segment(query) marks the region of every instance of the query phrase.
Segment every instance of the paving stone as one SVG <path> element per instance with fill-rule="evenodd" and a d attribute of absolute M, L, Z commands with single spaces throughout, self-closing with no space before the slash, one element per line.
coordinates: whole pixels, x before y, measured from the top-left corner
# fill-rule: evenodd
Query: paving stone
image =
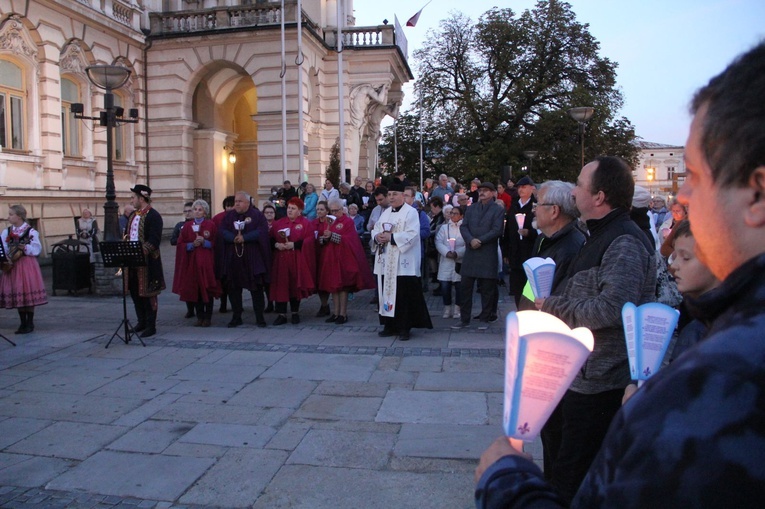
<path fill-rule="evenodd" d="M 140 424 L 126 433 L 109 445 L 108 449 L 132 452 L 157 453 L 161 453 L 171 444 L 188 432 L 194 427 L 195 423 L 190 423 L 150 420 Z"/>
<path fill-rule="evenodd" d="M 135 426 L 150 418 L 156 413 L 162 409 L 175 402 L 182 396 L 180 394 L 161 394 L 146 402 L 142 405 L 116 419 L 112 424 L 124 426 Z"/>
<path fill-rule="evenodd" d="M 138 398 L 124 397 L 120 398 L 88 396 L 69 394 L 43 393 L 27 391 L 20 391 L 0 400 L 0 415 L 55 420 L 98 423 L 107 424 L 140 406 L 144 401 Z"/>
<path fill-rule="evenodd" d="M 313 381 L 297 379 L 261 378 L 249 384 L 228 400 L 232 404 L 265 407 L 274 407 L 297 408 L 312 392 L 319 385 Z"/>
<path fill-rule="evenodd" d="M 57 422 L 47 427 L 5 449 L 10 452 L 43 456 L 48 456 L 82 460 L 95 453 L 128 431 L 126 427 L 84 423 Z"/>
<path fill-rule="evenodd" d="M 75 465 L 75 461 L 59 458 L 55 458 L 14 454 L 0 454 L 0 485 L 35 487 L 44 486 L 47 482 L 65 472 Z"/>
<path fill-rule="evenodd" d="M 443 359 L 440 357 L 406 357 L 401 360 L 399 371 L 430 372 L 440 372 L 442 369 Z"/>
<path fill-rule="evenodd" d="M 484 373 L 504 374 L 504 359 L 496 358 L 462 357 L 450 357 L 444 358 L 443 365 L 443 372 Z"/>
<path fill-rule="evenodd" d="M 387 393 L 388 385 L 384 383 L 360 382 L 322 381 L 313 393 L 315 394 L 361 397 L 383 397 Z"/>
<path fill-rule="evenodd" d="M 218 404 L 200 404 L 175 402 L 155 413 L 152 418 L 162 420 L 215 423 L 256 424 L 264 414 L 264 409 L 236 405 Z"/>
<path fill-rule="evenodd" d="M 271 438 L 276 433 L 276 429 L 270 427 L 253 425 L 201 423 L 195 426 L 178 440 L 182 442 L 206 444 L 234 447 L 262 448 Z"/>
<path fill-rule="evenodd" d="M 396 438 L 395 433 L 380 433 L 322 430 L 310 430 L 287 460 L 287 464 L 300 464 L 331 467 L 368 468 L 379 470 L 385 468 L 388 462 L 389 451 L 393 448 Z"/>
<path fill-rule="evenodd" d="M 421 391 L 391 390 L 385 397 L 375 420 L 381 422 L 420 423 L 473 424 L 478 425 L 487 423 L 487 406 L 485 394 L 480 393 L 445 391 Z"/>
<path fill-rule="evenodd" d="M 406 386 L 413 387 L 416 381 L 418 373 L 413 372 L 384 370 L 384 371 L 377 370 L 372 375 L 369 380 L 370 383 L 387 384 L 396 384 L 400 386 Z"/>
<path fill-rule="evenodd" d="M 167 380 L 164 375 L 148 372 L 139 372 L 135 373 L 129 373 L 118 379 L 107 383 L 88 394 L 92 395 L 114 397 L 120 397 L 124 395 L 139 397 L 145 399 L 151 399 L 167 391 L 180 383 L 176 380 Z"/>
<path fill-rule="evenodd" d="M 13 444 L 51 425 L 54 421 L 25 418 L 15 418 L 11 417 L 0 421 L 0 450 L 4 449 Z"/>
<path fill-rule="evenodd" d="M 458 372 L 452 372 L 436 373 L 424 372 L 419 374 L 415 386 L 415 390 L 433 390 L 440 391 L 444 390 L 476 392 L 501 392 L 504 388 L 504 375 L 491 373 L 473 373 L 469 374 Z"/>
<path fill-rule="evenodd" d="M 317 419 L 342 420 L 351 420 L 372 421 L 377 413 L 383 398 L 359 397 L 348 397 L 317 395 L 311 395 L 304 403 L 294 414 L 297 417 Z"/>
<path fill-rule="evenodd" d="M 403 424 L 394 451 L 397 456 L 406 456 L 466 459 L 478 460 L 481 454 L 502 431 L 501 426 L 479 426 L 435 424 Z"/>
<path fill-rule="evenodd" d="M 380 358 L 372 355 L 347 355 L 333 354 L 321 355 L 320 359 L 313 359 L 313 354 L 296 354 L 287 355 L 263 373 L 262 378 L 294 378 L 306 380 L 366 381 L 367 381 L 376 368 Z"/>
<path fill-rule="evenodd" d="M 280 427 L 277 432 L 266 445 L 265 447 L 269 449 L 277 449 L 291 451 L 295 449 L 311 428 L 310 424 L 301 422 L 288 422 Z"/>
<path fill-rule="evenodd" d="M 231 449 L 180 498 L 180 503 L 195 504 L 230 508 L 251 507 L 260 494 L 268 484 L 287 458 L 287 454 L 283 451 L 269 450 Z"/>
<path fill-rule="evenodd" d="M 79 490 L 98 494 L 145 499 L 172 501 L 181 496 L 215 461 L 210 458 L 203 458 L 141 454 L 111 451 L 102 451 L 89 458 L 64 474 L 51 481 L 47 487 L 55 490 L 72 491 Z"/>
<path fill-rule="evenodd" d="M 240 351 L 232 351 L 227 353 L 215 364 L 230 365 L 260 366 L 269 367 L 286 355 L 282 352 L 262 352 Z"/>
<path fill-rule="evenodd" d="M 420 473 L 320 467 L 300 465 L 284 465 L 252 508 L 257 509 L 289 508 L 294 509 L 336 509 L 340 507 L 374 509 L 387 509 L 399 507 L 415 507 L 423 509 L 464 508 L 474 508 L 472 475 L 435 473 Z"/>
<path fill-rule="evenodd" d="M 186 380 L 218 381 L 223 380 L 229 383 L 248 383 L 252 381 L 256 378 L 266 369 L 265 366 L 247 366 L 227 364 L 208 364 L 201 362 L 189 365 L 169 377 L 169 379 Z"/>

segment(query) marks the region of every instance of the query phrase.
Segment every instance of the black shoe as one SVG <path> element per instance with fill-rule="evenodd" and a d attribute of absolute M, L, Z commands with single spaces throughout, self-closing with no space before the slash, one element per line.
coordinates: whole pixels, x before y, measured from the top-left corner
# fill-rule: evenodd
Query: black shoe
<path fill-rule="evenodd" d="M 133 328 L 133 329 L 136 333 L 144 331 L 146 328 L 147 327 L 145 322 L 139 322 Z"/>
<path fill-rule="evenodd" d="M 339 315 L 335 321 L 335 324 L 339 325 L 344 324 L 348 321 L 347 316 L 345 316 Z"/>
<path fill-rule="evenodd" d="M 287 323 L 287 317 L 281 314 L 277 316 L 277 317 L 273 323 L 274 326 L 278 326 L 283 325 Z"/>
<path fill-rule="evenodd" d="M 239 317 L 235 317 L 228 323 L 227 327 L 229 328 L 233 328 L 239 326 L 243 324 L 242 319 Z"/>
<path fill-rule="evenodd" d="M 319 310 L 315 316 L 318 317 L 322 317 L 331 315 L 330 314 L 329 304 L 325 306 L 320 306 Z"/>
<path fill-rule="evenodd" d="M 410 331 L 408 330 L 402 330 L 401 332 L 400 330 L 398 337 L 399 341 L 408 341 L 410 338 Z"/>
<path fill-rule="evenodd" d="M 267 323 L 264 321 L 259 321 L 256 323 L 257 327 L 261 328 L 265 328 L 267 327 Z"/>
<path fill-rule="evenodd" d="M 31 330 L 28 326 L 24 325 L 25 326 L 21 326 L 13 333 L 16 334 L 25 334 L 30 333 L 34 330 L 32 328 Z"/>
<path fill-rule="evenodd" d="M 291 323 L 294 324 L 299 324 L 300 322 L 300 318 L 298 314 L 296 313 L 292 313 L 291 319 Z"/>
<path fill-rule="evenodd" d="M 156 334 L 156 328 L 153 326 L 147 326 L 145 330 L 140 334 L 139 335 L 140 338 L 145 338 L 153 336 Z"/>
<path fill-rule="evenodd" d="M 330 317 L 325 320 L 325 323 L 335 323 L 338 318 L 338 316 L 334 314 L 333 313 Z"/>
<path fill-rule="evenodd" d="M 463 329 L 469 327 L 469 323 L 467 322 L 460 321 L 450 327 L 453 330 L 458 330 Z"/>
<path fill-rule="evenodd" d="M 219 311 L 221 313 L 227 313 L 228 311 L 227 307 L 225 306 L 220 306 Z"/>
<path fill-rule="evenodd" d="M 493 323 L 497 321 L 498 320 L 498 316 L 496 314 L 492 314 L 491 316 L 490 314 L 488 321 L 489 323 Z"/>
<path fill-rule="evenodd" d="M 190 318 L 195 317 L 195 312 L 193 311 L 187 311 L 187 312 L 184 317 L 185 318 Z"/>
<path fill-rule="evenodd" d="M 480 320 L 481 316 L 480 314 L 475 316 L 474 315 L 473 320 Z"/>
<path fill-rule="evenodd" d="M 382 331 L 378 332 L 378 336 L 381 337 L 389 337 L 396 336 L 397 334 L 395 330 L 387 328 L 384 328 Z"/>

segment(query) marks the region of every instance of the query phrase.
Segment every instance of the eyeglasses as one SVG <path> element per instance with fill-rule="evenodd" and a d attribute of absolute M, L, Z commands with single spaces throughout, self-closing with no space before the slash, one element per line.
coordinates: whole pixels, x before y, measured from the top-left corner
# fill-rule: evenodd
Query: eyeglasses
<path fill-rule="evenodd" d="M 335 213 L 339 212 L 343 210 L 342 208 L 335 208 L 333 209 L 329 209 L 330 212 Z"/>
<path fill-rule="evenodd" d="M 186 209 L 182 212 L 186 213 L 190 213 L 193 211 L 190 209 Z"/>

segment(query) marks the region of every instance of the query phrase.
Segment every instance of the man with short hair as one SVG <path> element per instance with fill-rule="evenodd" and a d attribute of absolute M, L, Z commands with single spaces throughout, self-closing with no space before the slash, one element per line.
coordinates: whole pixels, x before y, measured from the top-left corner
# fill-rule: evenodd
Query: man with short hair
<path fill-rule="evenodd" d="M 119 220 L 120 233 L 123 237 L 125 235 L 129 216 L 134 212 L 135 208 L 130 204 L 126 204 L 123 209 L 122 215 L 120 215 Z"/>
<path fill-rule="evenodd" d="M 693 119 L 684 155 L 687 177 L 677 197 L 688 208 L 698 257 L 723 284 L 688 303 L 694 315 L 710 323 L 706 338 L 650 378 L 618 412 L 601 449 L 571 505 L 578 508 L 621 507 L 720 507 L 757 508 L 762 507 L 765 464 L 757 459 L 765 455 L 762 401 L 765 396 L 765 227 L 765 95 L 765 42 L 737 59 L 696 94 L 692 104 Z M 520 507 L 537 500 L 549 507 L 559 507 L 553 491 L 540 480 L 541 472 L 502 436 L 484 453 L 477 471 L 476 503 L 480 508 Z"/>
<path fill-rule="evenodd" d="M 252 206 L 250 195 L 242 190 L 235 194 L 234 208 L 226 213 L 221 224 L 221 236 L 224 246 L 223 260 L 221 277 L 226 280 L 229 298 L 232 306 L 233 316 L 227 327 L 232 328 L 243 324 L 242 318 L 243 308 L 242 292 L 244 288 L 251 292 L 257 327 L 265 327 L 264 310 L 265 305 L 263 287 L 270 282 L 269 269 L 271 265 L 271 253 L 267 222 L 261 211 Z"/>
<path fill-rule="evenodd" d="M 286 203 L 292 198 L 298 196 L 298 192 L 291 184 L 291 180 L 284 180 L 282 188 L 278 190 L 277 194 L 277 198 L 283 201 L 284 205 L 283 206 L 286 210 Z"/>
<path fill-rule="evenodd" d="M 383 211 L 389 207 L 388 194 L 388 188 L 384 186 L 377 186 L 373 193 L 374 198 L 377 204 L 372 210 L 367 224 L 367 230 L 371 232 Z M 373 243 L 373 238 L 369 240 Z"/>
<path fill-rule="evenodd" d="M 478 316 L 480 321 L 479 330 L 486 330 L 490 321 L 495 318 L 496 304 L 498 299 L 497 278 L 499 271 L 498 248 L 498 240 L 502 233 L 505 211 L 494 202 L 493 194 L 496 190 L 492 183 L 484 182 L 479 187 L 479 200 L 467 208 L 460 230 L 466 246 L 466 251 L 462 261 L 461 276 L 461 288 L 460 319 L 451 329 L 459 329 L 468 327 L 471 319 L 473 291 L 476 282 L 481 296 L 482 310 Z"/>
<path fill-rule="evenodd" d="M 454 193 L 453 188 L 449 184 L 449 180 L 447 174 L 439 174 L 438 185 L 432 191 L 430 198 L 437 197 L 441 199 L 445 203 L 447 203 Z M 448 195 L 448 198 L 445 196 Z"/>
<path fill-rule="evenodd" d="M 319 201 L 326 201 L 328 204 L 330 200 L 335 198 L 339 198 L 339 194 L 338 190 L 334 188 L 334 185 L 330 179 L 325 179 L 324 189 L 321 191 Z"/>
<path fill-rule="evenodd" d="M 131 204 L 135 210 L 128 219 L 126 234 L 127 240 L 141 242 L 146 265 L 128 269 L 127 277 L 128 287 L 133 302 L 137 317 L 137 323 L 134 329 L 143 338 L 151 337 L 156 334 L 156 325 L 158 306 L 157 296 L 166 288 L 165 283 L 159 247 L 162 239 L 163 221 L 160 213 L 151 207 L 151 199 L 152 189 L 147 186 L 139 184 L 132 188 Z"/>

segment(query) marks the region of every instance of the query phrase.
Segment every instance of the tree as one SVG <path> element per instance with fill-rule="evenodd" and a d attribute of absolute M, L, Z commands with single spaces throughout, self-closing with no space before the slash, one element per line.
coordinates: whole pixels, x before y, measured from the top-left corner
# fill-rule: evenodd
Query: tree
<path fill-rule="evenodd" d="M 395 154 L 398 154 L 398 168 L 406 173 L 407 178 L 413 182 L 419 182 L 420 160 L 420 116 L 415 110 L 399 114 L 394 125 L 386 126 L 383 131 L 382 141 L 378 150 L 380 167 L 384 174 L 392 175 L 396 167 Z M 422 126 L 423 160 L 423 179 L 435 177 L 444 171 L 443 155 L 443 145 L 432 126 Z"/>
<path fill-rule="evenodd" d="M 431 31 L 424 47 L 415 53 L 419 77 L 416 88 L 426 127 L 448 148 L 442 163 L 450 168 L 445 172 L 465 179 L 467 172 L 496 175 L 502 166 L 511 165 L 516 168 L 528 164 L 523 151 L 537 150 L 533 171 L 538 176 L 572 179 L 579 169 L 578 125 L 566 113 L 573 106 L 593 106 L 596 112 L 587 124 L 586 147 L 588 157 L 603 153 L 619 155 L 634 163 L 638 150 L 630 143 L 634 136 L 634 130 L 626 118 L 614 118 L 624 99 L 616 88 L 616 63 L 598 55 L 599 44 L 588 31 L 588 25 L 578 22 L 569 4 L 558 0 L 539 0 L 534 8 L 516 16 L 512 9 L 493 8 L 482 15 L 476 24 L 459 12 L 442 21 L 438 31 Z"/>
<path fill-rule="evenodd" d="M 339 187 L 341 175 L 340 160 L 339 137 L 332 146 L 330 153 L 330 160 L 325 173 L 325 179 L 330 180 L 335 188 Z"/>

